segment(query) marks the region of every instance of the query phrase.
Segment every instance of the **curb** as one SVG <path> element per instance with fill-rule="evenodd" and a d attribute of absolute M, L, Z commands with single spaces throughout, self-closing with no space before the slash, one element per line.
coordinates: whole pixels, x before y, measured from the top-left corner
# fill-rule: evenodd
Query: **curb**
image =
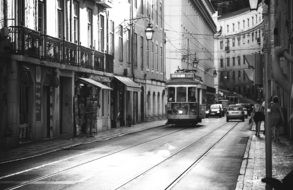
<path fill-rule="evenodd" d="M 105 135 L 105 136 L 98 137 L 91 140 L 88 140 L 83 142 L 75 143 L 68 145 L 63 146 L 61 145 L 60 147 L 54 148 L 53 149 L 42 152 L 36 152 L 35 154 L 26 156 L 20 158 L 16 158 L 9 160 L 2 159 L 4 160 L 2 161 L 0 161 L 0 164 L 5 164 L 28 159 L 44 155 L 55 152 L 60 150 L 72 148 L 78 146 L 92 143 L 96 142 L 109 140 L 114 138 L 124 136 L 130 134 L 136 133 L 147 130 L 152 129 L 157 127 L 161 127 L 165 126 L 168 127 L 172 125 L 170 124 L 162 124 L 164 125 L 160 125 L 151 127 L 147 127 L 140 130 L 132 131 L 117 133 L 112 134 L 108 136 Z"/>
<path fill-rule="evenodd" d="M 248 160 L 251 159 L 249 154 L 251 146 L 251 143 L 253 136 L 250 135 L 247 143 L 243 159 L 240 170 L 239 175 L 237 180 L 237 184 L 235 190 L 242 190 L 244 189 L 244 185 L 246 176 L 246 172 L 248 164 Z"/>

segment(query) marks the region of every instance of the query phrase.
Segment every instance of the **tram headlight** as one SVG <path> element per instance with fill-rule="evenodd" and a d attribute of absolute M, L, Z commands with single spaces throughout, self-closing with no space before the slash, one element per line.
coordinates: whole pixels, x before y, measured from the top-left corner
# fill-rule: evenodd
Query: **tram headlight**
<path fill-rule="evenodd" d="M 178 110 L 178 114 L 183 114 L 183 110 Z"/>

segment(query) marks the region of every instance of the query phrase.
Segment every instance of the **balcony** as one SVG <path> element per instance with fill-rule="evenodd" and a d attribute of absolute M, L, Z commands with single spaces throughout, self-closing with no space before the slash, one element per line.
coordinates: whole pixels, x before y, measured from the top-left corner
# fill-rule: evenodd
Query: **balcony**
<path fill-rule="evenodd" d="M 113 72 L 113 61 L 107 61 L 106 66 L 104 63 L 104 58 L 106 54 L 86 47 L 57 38 L 42 34 L 36 31 L 20 26 L 14 26 L 10 28 L 10 33 L 12 48 L 12 54 L 17 54 L 40 59 L 41 60 L 52 62 L 56 62 L 61 64 L 74 66 L 83 68 L 87 68 L 107 72 Z"/>
<path fill-rule="evenodd" d="M 96 0 L 96 3 L 104 7 L 105 8 L 111 8 L 113 5 L 113 0 Z"/>

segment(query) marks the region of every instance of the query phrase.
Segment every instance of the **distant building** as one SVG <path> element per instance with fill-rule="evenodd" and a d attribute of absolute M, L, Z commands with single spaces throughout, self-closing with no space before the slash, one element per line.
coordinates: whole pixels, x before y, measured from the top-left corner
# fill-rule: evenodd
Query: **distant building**
<path fill-rule="evenodd" d="M 214 101 L 215 88 L 214 87 L 214 77 L 215 73 L 214 60 L 214 33 L 216 33 L 216 26 L 212 17 L 215 11 L 210 1 L 208 0 L 184 0 L 180 1 L 174 0 L 165 1 L 165 19 L 166 43 L 166 76 L 168 80 L 171 74 L 181 69 L 196 70 L 196 74 L 203 82 L 206 87 L 207 94 L 211 94 L 212 97 L 206 96 L 209 100 L 204 100 L 204 104 L 207 101 Z"/>
<path fill-rule="evenodd" d="M 237 93 L 249 98 L 257 99 L 262 88 L 263 84 L 263 64 L 261 60 L 263 44 L 263 22 L 262 7 L 261 4 L 257 11 L 250 11 L 249 7 L 228 14 L 222 15 L 218 17 L 218 27 L 221 31 L 221 35 L 217 36 L 217 63 L 218 77 L 216 82 L 219 91 L 223 90 Z"/>

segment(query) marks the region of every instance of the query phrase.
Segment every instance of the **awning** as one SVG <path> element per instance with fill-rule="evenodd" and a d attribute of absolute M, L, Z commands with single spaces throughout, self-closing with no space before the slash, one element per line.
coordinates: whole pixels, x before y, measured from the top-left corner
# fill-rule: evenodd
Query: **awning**
<path fill-rule="evenodd" d="M 80 77 L 79 79 L 91 85 L 93 85 L 102 89 L 108 90 L 112 90 L 113 89 L 101 83 L 89 78 L 84 78 Z"/>
<path fill-rule="evenodd" d="M 127 77 L 118 76 L 114 76 L 114 77 L 126 86 L 126 90 L 131 91 L 140 91 L 140 89 L 141 87 L 131 79 Z"/>

